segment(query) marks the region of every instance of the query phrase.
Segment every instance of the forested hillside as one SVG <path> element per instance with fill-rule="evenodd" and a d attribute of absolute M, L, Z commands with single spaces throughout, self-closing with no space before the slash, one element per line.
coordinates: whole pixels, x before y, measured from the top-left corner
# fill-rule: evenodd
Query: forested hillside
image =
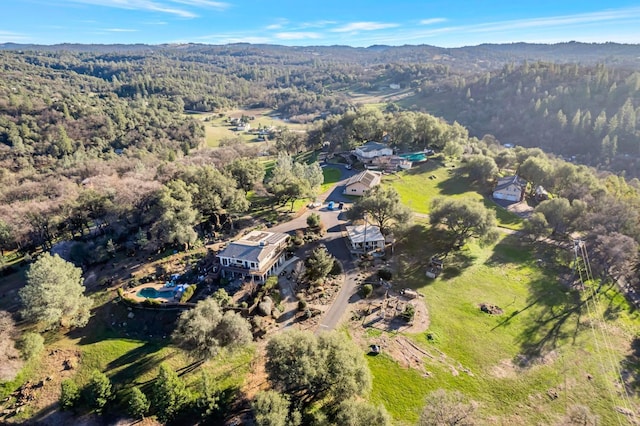
<path fill-rule="evenodd" d="M 0 49 L 0 273 L 4 281 L 0 306 L 20 318 L 19 327 L 2 314 L 6 367 L 0 376 L 1 421 L 46 423 L 52 413 L 65 415 L 70 424 L 88 416 L 105 423 L 149 417 L 168 424 L 392 424 L 414 424 L 423 408 L 422 423 L 431 425 L 430 409 L 478 415 L 479 423 L 554 424 L 577 407 L 589 419 L 633 418 L 637 400 L 640 378 L 637 325 L 640 224 L 640 130 L 639 46 L 568 43 L 557 45 L 489 45 L 447 50 L 430 46 L 294 47 L 258 45 L 5 46 Z M 393 170 L 357 201 L 338 188 L 366 167 L 348 152 L 367 141 L 385 142 L 397 153 L 421 157 L 409 170 Z M 266 269 L 274 274 L 259 286 L 248 263 L 215 263 L 241 234 L 268 229 L 288 233 L 272 262 Z M 342 241 L 345 218 L 375 225 L 395 242 L 387 253 L 350 252 Z M 527 198 L 514 214 L 490 198 L 497 180 L 516 173 L 528 182 L 516 191 Z M 334 308 L 350 334 L 278 332 L 286 328 L 331 329 L 324 320 Z M 593 327 L 607 333 L 610 365 L 604 366 Z M 403 306 L 387 302 L 408 292 L 424 295 Z M 272 250 L 273 242 L 252 240 L 252 246 Z M 590 407 L 575 405 L 588 396 L 594 402 Z M 432 281 L 424 274 L 440 264 Z M 449 397 L 443 389 L 461 391 Z"/>
<path fill-rule="evenodd" d="M 500 70 L 476 77 L 458 86 L 448 86 L 440 91 L 426 90 L 421 94 L 428 107 L 442 113 L 447 119 L 456 120 L 469 128 L 471 134 L 480 137 L 486 134 L 492 134 L 504 143 L 516 144 L 528 147 L 538 147 L 589 164 L 626 172 L 635 176 L 639 173 L 638 158 L 640 154 L 640 121 L 636 118 L 640 113 L 640 72 L 632 70 L 608 67 L 603 65 L 588 67 L 575 64 L 560 65 L 551 63 L 535 62 L 516 67 L 509 65 Z"/>

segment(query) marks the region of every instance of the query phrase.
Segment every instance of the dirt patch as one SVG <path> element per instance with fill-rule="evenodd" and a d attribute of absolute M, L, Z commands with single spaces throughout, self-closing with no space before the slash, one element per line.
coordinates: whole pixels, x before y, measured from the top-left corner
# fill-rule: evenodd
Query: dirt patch
<path fill-rule="evenodd" d="M 14 422 L 19 423 L 14 417 L 25 411 L 37 413 L 42 413 L 47 410 L 52 411 L 57 410 L 57 404 L 60 394 L 60 385 L 62 381 L 72 376 L 80 361 L 80 352 L 74 350 L 52 349 L 43 356 L 38 373 L 33 376 L 37 379 L 28 381 L 10 395 L 8 399 L 0 405 L 0 421 L 10 423 Z"/>
<path fill-rule="evenodd" d="M 521 354 L 517 355 L 514 359 L 504 359 L 499 362 L 498 365 L 494 366 L 489 370 L 489 374 L 497 378 L 514 378 L 523 372 L 538 365 L 549 365 L 553 363 L 557 360 L 559 355 L 556 351 L 551 351 L 541 356 L 537 357 L 528 356 Z"/>
<path fill-rule="evenodd" d="M 420 334 L 428 330 L 429 324 L 429 317 L 427 307 L 422 297 L 405 296 L 380 286 L 369 299 L 361 300 L 355 304 L 352 313 L 352 322 L 357 322 L 362 326 L 352 328 L 354 340 L 363 347 L 370 347 L 370 345 L 378 345 L 383 353 L 391 357 L 403 367 L 417 370 L 425 377 L 430 377 L 433 373 L 427 369 L 429 365 L 438 364 L 443 365 L 454 377 L 463 373 L 473 376 L 472 371 L 434 347 L 426 348 L 421 346 L 404 336 L 394 333 L 401 332 L 411 334 Z M 400 314 L 405 310 L 408 305 L 413 306 L 415 312 L 412 323 L 407 323 Z M 374 337 L 375 333 L 368 332 L 368 330 L 380 330 L 381 334 Z M 394 332 L 390 334 L 384 332 Z"/>
<path fill-rule="evenodd" d="M 256 394 L 269 388 L 267 380 L 267 374 L 265 369 L 266 349 L 266 342 L 262 342 L 259 347 L 256 355 L 251 362 L 250 367 L 250 371 L 244 384 L 241 389 L 244 397 L 248 400 L 253 400 Z"/>
<path fill-rule="evenodd" d="M 366 299 L 360 299 L 355 305 L 352 311 L 352 319 L 361 321 L 364 328 L 373 328 L 385 331 L 399 331 L 412 334 L 421 333 L 427 330 L 429 326 L 429 317 L 425 302 L 421 297 L 415 298 L 403 296 L 391 290 L 387 290 L 381 287 L 375 291 L 373 295 Z M 406 310 L 408 306 L 412 306 L 414 311 L 413 321 L 408 322 L 402 317 L 402 313 Z"/>
<path fill-rule="evenodd" d="M 503 310 L 499 307 L 495 305 L 487 303 L 480 303 L 479 307 L 481 311 L 491 315 L 501 315 L 503 314 Z"/>
<path fill-rule="evenodd" d="M 506 207 L 507 210 L 515 214 L 524 219 L 528 219 L 533 212 L 534 208 L 525 201 L 521 201 L 521 202 L 510 204 Z"/>
<path fill-rule="evenodd" d="M 438 349 L 432 348 L 423 348 L 404 336 L 397 336 L 383 335 L 379 337 L 367 339 L 363 334 L 357 340 L 367 342 L 363 344 L 376 344 L 380 346 L 381 352 L 386 354 L 399 363 L 402 367 L 414 369 L 422 373 L 423 377 L 429 377 L 434 374 L 428 370 L 428 365 L 439 364 L 443 366 L 450 372 L 452 376 L 457 376 L 461 374 L 466 374 L 470 376 L 474 376 L 473 372 Z"/>
<path fill-rule="evenodd" d="M 519 366 L 515 365 L 511 359 L 505 359 L 500 361 L 498 365 L 492 367 L 489 371 L 490 375 L 497 378 L 514 378 L 523 370 Z"/>

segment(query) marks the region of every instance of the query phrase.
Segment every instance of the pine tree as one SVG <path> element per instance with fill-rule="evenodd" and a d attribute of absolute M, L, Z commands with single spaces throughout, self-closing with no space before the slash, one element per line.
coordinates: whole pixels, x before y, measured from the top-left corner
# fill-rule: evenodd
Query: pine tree
<path fill-rule="evenodd" d="M 162 364 L 153 387 L 153 406 L 159 421 L 165 423 L 174 418 L 177 413 L 185 406 L 189 399 L 189 394 L 182 380 L 178 377 L 177 373 L 166 365 Z"/>

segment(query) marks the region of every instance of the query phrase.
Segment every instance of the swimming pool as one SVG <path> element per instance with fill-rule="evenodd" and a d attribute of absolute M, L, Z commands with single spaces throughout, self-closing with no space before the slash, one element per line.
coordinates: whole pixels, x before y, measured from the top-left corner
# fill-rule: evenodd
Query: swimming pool
<path fill-rule="evenodd" d="M 417 153 L 400 154 L 399 156 L 413 162 L 419 162 L 427 160 L 427 157 L 424 153 L 420 152 L 415 152 Z"/>
<path fill-rule="evenodd" d="M 137 292 L 136 296 L 152 299 L 163 298 L 168 299 L 172 299 L 174 294 L 174 290 L 169 290 L 159 291 L 152 287 L 148 287 L 142 289 Z"/>

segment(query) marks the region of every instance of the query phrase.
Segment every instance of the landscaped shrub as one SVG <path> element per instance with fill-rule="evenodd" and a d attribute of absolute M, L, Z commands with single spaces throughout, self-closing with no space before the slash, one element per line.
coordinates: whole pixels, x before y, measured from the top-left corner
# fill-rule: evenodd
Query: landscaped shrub
<path fill-rule="evenodd" d="M 300 311 L 304 311 L 307 307 L 307 302 L 304 300 L 299 300 L 298 305 L 298 310 Z"/>
<path fill-rule="evenodd" d="M 26 332 L 18 342 L 18 348 L 22 354 L 25 360 L 29 360 L 40 354 L 44 348 L 44 338 L 40 334 L 31 332 Z"/>
<path fill-rule="evenodd" d="M 147 298 L 142 302 L 142 306 L 143 305 L 151 307 L 156 307 L 161 305 L 162 303 L 160 300 Z"/>
<path fill-rule="evenodd" d="M 373 286 L 370 284 L 366 284 L 361 287 L 361 291 L 360 291 L 363 298 L 367 298 L 372 294 L 373 290 Z"/>
<path fill-rule="evenodd" d="M 141 301 L 125 296 L 124 296 L 122 300 L 131 305 L 138 305 L 145 302 L 139 302 Z"/>
<path fill-rule="evenodd" d="M 228 294 L 224 288 L 221 288 L 212 294 L 212 298 L 216 300 L 221 307 L 224 307 L 228 305 L 232 302 L 232 298 Z"/>
<path fill-rule="evenodd" d="M 276 276 L 269 276 L 266 280 L 266 281 L 263 287 L 266 292 L 270 292 L 269 291 L 278 287 L 278 277 Z"/>
<path fill-rule="evenodd" d="M 334 259 L 334 262 L 332 268 L 330 272 L 330 275 L 335 276 L 340 275 L 343 271 L 342 264 L 336 259 Z"/>
<path fill-rule="evenodd" d="M 381 269 L 379 270 L 378 271 L 378 277 L 382 279 L 383 280 L 387 281 L 392 279 L 392 272 L 388 269 Z"/>
<path fill-rule="evenodd" d="M 412 321 L 415 315 L 415 308 L 412 304 L 407 304 L 405 308 L 405 309 L 401 315 L 404 320 L 408 323 Z"/>
<path fill-rule="evenodd" d="M 190 286 L 186 288 L 181 296 L 180 301 L 181 303 L 185 303 L 189 301 L 193 295 L 196 289 L 196 285 L 190 285 Z"/>
<path fill-rule="evenodd" d="M 321 220 L 319 214 L 315 213 L 311 213 L 307 218 L 306 222 L 309 228 L 317 228 L 320 226 Z"/>
<path fill-rule="evenodd" d="M 80 396 L 80 391 L 77 385 L 74 381 L 70 379 L 66 379 L 61 382 L 61 392 L 59 400 L 60 405 L 63 410 L 66 410 L 74 408 L 78 401 Z"/>

